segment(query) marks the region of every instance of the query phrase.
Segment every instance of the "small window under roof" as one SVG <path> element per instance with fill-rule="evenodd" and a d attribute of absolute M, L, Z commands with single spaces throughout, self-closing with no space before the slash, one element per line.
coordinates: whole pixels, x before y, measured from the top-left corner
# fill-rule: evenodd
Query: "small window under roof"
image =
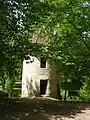
<path fill-rule="evenodd" d="M 40 68 L 46 68 L 46 59 L 45 58 L 41 58 L 40 63 Z"/>

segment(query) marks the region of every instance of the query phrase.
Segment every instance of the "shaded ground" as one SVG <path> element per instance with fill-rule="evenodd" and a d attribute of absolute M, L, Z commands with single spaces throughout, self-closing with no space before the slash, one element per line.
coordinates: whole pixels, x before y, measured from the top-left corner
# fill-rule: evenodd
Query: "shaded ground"
<path fill-rule="evenodd" d="M 66 103 L 62 102 L 48 99 L 34 98 L 32 99 L 1 99 L 0 102 L 0 120 L 90 120 L 90 105 L 89 103 L 85 103 L 75 102 L 77 103 L 65 102 Z"/>

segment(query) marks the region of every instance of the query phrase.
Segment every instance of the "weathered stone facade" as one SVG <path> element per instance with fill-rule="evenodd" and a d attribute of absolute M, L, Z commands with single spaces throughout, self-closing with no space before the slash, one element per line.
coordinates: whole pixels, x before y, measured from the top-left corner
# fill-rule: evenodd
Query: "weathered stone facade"
<path fill-rule="evenodd" d="M 40 68 L 40 57 L 38 57 L 30 56 L 30 59 L 26 60 L 23 61 L 23 65 L 22 80 L 22 97 L 28 97 L 39 96 L 44 95 L 40 93 L 42 92 L 41 89 L 45 89 L 45 93 L 44 94 L 45 96 L 49 96 L 52 97 L 57 98 L 58 93 L 56 92 L 58 92 L 57 87 L 57 85 L 59 78 L 58 74 L 57 74 L 54 66 L 48 63 L 50 62 L 47 59 L 46 63 L 46 67 L 44 68 Z M 42 83 L 46 84 L 46 89 L 45 86 L 42 86 Z M 43 82 L 46 81 L 46 83 Z"/>

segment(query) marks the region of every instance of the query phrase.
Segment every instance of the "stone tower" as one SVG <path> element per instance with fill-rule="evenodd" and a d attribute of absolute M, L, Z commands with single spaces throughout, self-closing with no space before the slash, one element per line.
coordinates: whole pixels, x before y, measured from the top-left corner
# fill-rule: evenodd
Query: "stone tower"
<path fill-rule="evenodd" d="M 36 57 L 37 56 L 33 56 L 27 55 L 24 61 L 23 62 L 22 80 L 22 97 L 26 97 L 41 96 L 49 96 L 55 98 L 59 97 L 58 96 L 58 88 L 59 76 L 57 72 L 56 71 L 54 63 L 50 62 L 50 60 L 48 60 L 40 56 Z"/>
<path fill-rule="evenodd" d="M 23 65 L 22 80 L 22 97 L 26 97 L 41 96 L 48 96 L 52 97 L 57 98 L 58 94 L 58 90 L 57 86 L 59 79 L 59 77 L 55 69 L 54 65 L 49 64 L 49 61 L 43 58 L 38 57 L 38 58 L 34 56 L 30 56 L 28 55 L 26 59 L 23 61 Z"/>

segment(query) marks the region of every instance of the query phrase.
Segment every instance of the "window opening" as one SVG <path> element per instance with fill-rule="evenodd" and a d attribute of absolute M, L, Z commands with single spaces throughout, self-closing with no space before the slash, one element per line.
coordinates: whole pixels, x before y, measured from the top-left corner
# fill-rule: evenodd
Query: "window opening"
<path fill-rule="evenodd" d="M 46 68 L 46 62 L 45 58 L 41 58 L 40 63 L 40 68 Z"/>

